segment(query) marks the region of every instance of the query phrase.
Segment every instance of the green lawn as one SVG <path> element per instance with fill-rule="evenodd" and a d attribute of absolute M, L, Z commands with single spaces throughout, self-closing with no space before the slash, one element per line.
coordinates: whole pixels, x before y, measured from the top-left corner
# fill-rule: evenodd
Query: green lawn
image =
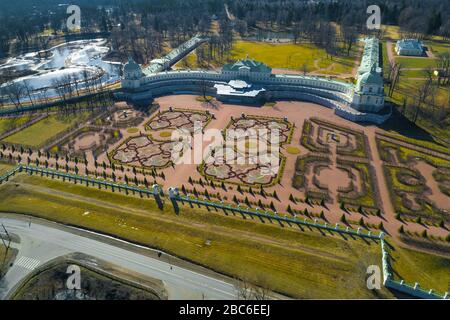
<path fill-rule="evenodd" d="M 14 165 L 1 162 L 0 163 L 0 176 L 1 176 L 7 172 L 13 169 L 14 167 Z"/>
<path fill-rule="evenodd" d="M 432 52 L 435 56 L 438 56 L 443 53 L 448 52 L 446 53 L 450 52 L 450 43 L 445 43 L 438 41 L 432 41 L 430 42 L 425 42 L 425 44 L 424 45 L 430 48 Z"/>
<path fill-rule="evenodd" d="M 0 135 L 1 135 L 24 124 L 30 120 L 31 116 L 27 115 L 29 116 L 25 116 L 10 118 L 0 118 Z"/>
<path fill-rule="evenodd" d="M 382 54 L 383 72 L 385 76 L 387 76 L 389 67 L 390 65 L 389 59 L 387 51 L 387 45 L 385 41 L 383 41 L 382 44 Z"/>
<path fill-rule="evenodd" d="M 425 70 L 404 70 L 401 72 L 401 76 L 404 78 L 424 78 L 424 81 L 428 76 Z"/>
<path fill-rule="evenodd" d="M 400 64 L 402 68 L 436 68 L 437 64 L 436 65 L 437 61 L 436 59 L 421 57 L 411 57 L 395 56 L 396 61 Z"/>
<path fill-rule="evenodd" d="M 15 177 L 12 183 L 0 186 L 0 211 L 26 213 L 56 221 L 99 231 L 163 250 L 226 274 L 243 278 L 260 285 L 265 285 L 279 292 L 298 298 L 371 298 L 391 295 L 384 290 L 376 294 L 367 289 L 365 281 L 367 265 L 379 264 L 381 259 L 379 243 L 358 240 L 344 239 L 338 236 L 326 236 L 316 231 L 303 232 L 287 226 L 281 227 L 274 222 L 261 223 L 239 217 L 227 216 L 220 212 L 209 212 L 204 209 L 190 209 L 187 205 L 183 207 L 179 215 L 173 213 L 171 204 L 166 204 L 164 211 L 158 210 L 153 200 L 143 200 L 138 198 L 96 189 L 35 176 L 20 175 Z"/>
<path fill-rule="evenodd" d="M 393 273 L 395 279 L 404 279 L 407 283 L 413 285 L 417 281 L 422 287 L 427 289 L 431 288 L 441 293 L 441 294 L 449 290 L 450 276 L 450 259 L 435 255 L 419 252 L 404 248 L 399 247 L 395 247 L 395 250 L 390 251 L 390 255 L 393 259 Z"/>
<path fill-rule="evenodd" d="M 382 25 L 382 27 L 381 27 L 384 33 L 384 37 L 387 38 L 394 40 L 397 40 L 401 38 L 400 33 L 399 26 L 389 25 Z"/>
<path fill-rule="evenodd" d="M 39 146 L 47 141 L 51 138 L 75 124 L 76 121 L 86 118 L 90 114 L 86 112 L 84 113 L 80 113 L 68 115 L 63 115 L 59 114 L 55 115 L 51 115 L 44 119 L 4 139 L 5 142 L 35 147 Z"/>
<path fill-rule="evenodd" d="M 437 144 L 432 142 L 420 140 L 418 139 L 409 138 L 405 136 L 396 134 L 385 134 L 387 135 L 398 140 L 413 144 L 420 146 L 440 152 L 446 153 L 450 153 L 450 149 Z M 383 143 L 387 143 L 388 142 L 382 140 L 381 142 Z"/>
<path fill-rule="evenodd" d="M 326 73 L 332 74 L 347 73 L 351 73 L 357 54 L 356 48 L 351 52 L 350 56 L 343 56 L 341 57 L 333 56 L 332 59 L 327 58 L 325 50 L 312 45 L 306 44 L 299 45 L 291 44 L 272 44 L 260 42 L 242 41 L 237 41 L 233 46 L 230 56 L 230 60 L 244 59 L 247 55 L 251 58 L 265 63 L 273 68 L 290 69 L 299 71 L 303 64 L 307 65 L 309 71 L 318 71 L 323 68 L 327 68 Z"/>

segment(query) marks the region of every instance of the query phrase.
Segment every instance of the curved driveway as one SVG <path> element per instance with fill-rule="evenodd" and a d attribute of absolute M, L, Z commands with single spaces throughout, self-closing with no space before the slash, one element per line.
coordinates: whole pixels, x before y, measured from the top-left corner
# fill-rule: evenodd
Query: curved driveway
<path fill-rule="evenodd" d="M 20 236 L 20 243 L 14 245 L 19 251 L 14 264 L 0 281 L 0 299 L 6 299 L 12 288 L 36 268 L 57 257 L 75 252 L 79 252 L 141 274 L 157 279 L 162 280 L 167 290 L 169 299 L 234 299 L 236 294 L 235 287 L 230 283 L 219 279 L 224 277 L 211 271 L 183 261 L 165 254 L 158 258 L 156 251 L 101 235 L 51 223 L 32 222 L 31 224 L 26 220 L 0 216 L 0 223 L 3 223 L 10 234 L 14 234 Z M 199 269 L 203 274 L 196 272 L 190 269 Z M 176 265 L 181 263 L 183 267 Z"/>

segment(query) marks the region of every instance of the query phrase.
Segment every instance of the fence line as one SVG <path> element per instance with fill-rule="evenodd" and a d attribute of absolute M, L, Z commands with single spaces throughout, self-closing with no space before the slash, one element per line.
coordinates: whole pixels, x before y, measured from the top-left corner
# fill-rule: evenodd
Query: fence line
<path fill-rule="evenodd" d="M 370 231 L 366 233 L 359 228 L 356 230 L 348 228 L 344 229 L 337 224 L 334 227 L 326 223 L 322 224 L 317 222 L 317 218 L 314 222 L 309 221 L 305 218 L 303 221 L 296 218 L 290 218 L 285 216 L 281 216 L 277 214 L 272 215 L 267 212 L 260 212 L 257 210 L 244 209 L 239 207 L 234 207 L 231 205 L 204 200 L 194 199 L 187 197 L 181 196 L 178 194 L 174 194 L 171 199 L 178 201 L 194 204 L 201 206 L 210 207 L 223 210 L 228 210 L 234 213 L 239 213 L 243 215 L 254 216 L 262 218 L 300 225 L 335 232 L 357 236 L 363 238 L 368 238 L 378 240 L 384 238 L 384 232 L 380 232 L 379 234 L 374 234 Z"/>
<path fill-rule="evenodd" d="M 389 260 L 389 253 L 386 245 L 384 239 L 381 239 L 382 260 L 383 278 L 383 283 L 385 287 L 396 290 L 400 292 L 405 293 L 412 296 L 417 297 L 424 299 L 449 299 L 449 294 L 450 293 L 446 292 L 442 295 L 436 292 L 432 289 L 427 289 L 421 288 L 419 283 L 416 282 L 413 286 L 407 283 L 402 279 L 398 280 L 394 280 L 391 271 Z"/>

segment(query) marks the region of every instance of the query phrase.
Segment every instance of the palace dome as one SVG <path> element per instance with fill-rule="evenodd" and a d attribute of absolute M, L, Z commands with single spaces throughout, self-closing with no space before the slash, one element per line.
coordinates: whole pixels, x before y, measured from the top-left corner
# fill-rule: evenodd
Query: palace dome
<path fill-rule="evenodd" d="M 379 72 L 376 71 L 376 67 L 374 63 L 372 66 L 371 70 L 363 74 L 358 78 L 357 85 L 357 90 L 360 91 L 362 87 L 367 85 L 372 86 L 383 86 L 383 79 Z"/>
<path fill-rule="evenodd" d="M 125 64 L 123 69 L 124 73 L 129 73 L 129 74 L 137 72 L 141 72 L 142 70 L 139 64 L 138 64 L 130 57 L 127 63 Z"/>

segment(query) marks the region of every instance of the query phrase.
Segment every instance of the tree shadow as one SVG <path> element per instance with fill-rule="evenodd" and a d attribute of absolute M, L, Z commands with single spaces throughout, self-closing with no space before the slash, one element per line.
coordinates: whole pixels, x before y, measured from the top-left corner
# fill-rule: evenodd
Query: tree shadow
<path fill-rule="evenodd" d="M 378 126 L 382 129 L 388 131 L 393 131 L 399 134 L 411 138 L 431 142 L 437 143 L 433 138 L 431 134 L 426 131 L 418 126 L 413 122 L 400 113 L 395 107 L 393 107 L 392 116 L 384 123 Z"/>

